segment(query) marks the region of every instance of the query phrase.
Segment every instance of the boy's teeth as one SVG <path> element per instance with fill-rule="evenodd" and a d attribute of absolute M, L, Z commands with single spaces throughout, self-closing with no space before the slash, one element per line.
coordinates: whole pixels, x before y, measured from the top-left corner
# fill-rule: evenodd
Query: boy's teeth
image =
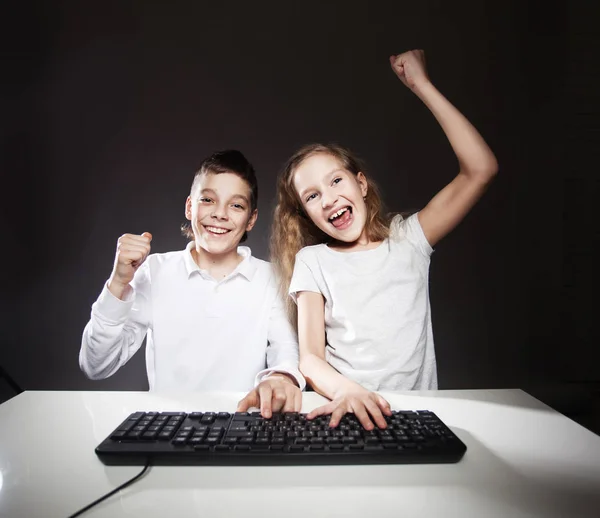
<path fill-rule="evenodd" d="M 214 227 L 207 227 L 208 230 L 214 233 L 217 233 L 222 234 L 228 231 L 225 229 L 218 228 Z"/>

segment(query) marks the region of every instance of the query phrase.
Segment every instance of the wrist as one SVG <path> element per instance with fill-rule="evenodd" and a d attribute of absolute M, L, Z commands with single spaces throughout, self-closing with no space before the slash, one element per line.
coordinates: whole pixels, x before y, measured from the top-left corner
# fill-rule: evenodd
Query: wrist
<path fill-rule="evenodd" d="M 123 284 L 125 283 L 120 282 L 111 276 L 108 281 L 107 286 L 108 290 L 116 297 L 122 300 L 124 300 L 130 292 L 132 288 L 129 283 Z"/>
<path fill-rule="evenodd" d="M 297 387 L 298 383 L 294 377 L 287 373 L 279 372 L 273 372 L 264 377 L 262 381 L 271 380 L 280 380 L 292 384 Z"/>
<path fill-rule="evenodd" d="M 411 89 L 419 98 L 423 98 L 432 93 L 436 90 L 433 84 L 429 79 L 425 79 L 415 83 Z"/>
<path fill-rule="evenodd" d="M 337 389 L 333 393 L 331 399 L 335 399 L 342 398 L 352 393 L 357 391 L 364 390 L 362 386 L 355 382 L 346 379 L 343 383 L 339 385 Z"/>

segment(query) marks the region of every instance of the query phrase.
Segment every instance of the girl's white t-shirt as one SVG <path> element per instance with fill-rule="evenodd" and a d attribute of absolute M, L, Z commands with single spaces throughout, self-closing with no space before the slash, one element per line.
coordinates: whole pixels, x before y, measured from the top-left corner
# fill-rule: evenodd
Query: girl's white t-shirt
<path fill-rule="evenodd" d="M 307 291 L 321 293 L 325 301 L 326 359 L 337 371 L 372 391 L 420 390 L 437 389 L 437 373 L 432 328 L 428 284 L 430 257 L 433 251 L 424 234 L 418 219 L 418 213 L 404 219 L 399 215 L 393 218 L 390 228 L 390 236 L 375 249 L 353 252 L 336 251 L 324 244 L 306 247 L 298 252 L 289 291 L 295 301 L 297 292 Z"/>

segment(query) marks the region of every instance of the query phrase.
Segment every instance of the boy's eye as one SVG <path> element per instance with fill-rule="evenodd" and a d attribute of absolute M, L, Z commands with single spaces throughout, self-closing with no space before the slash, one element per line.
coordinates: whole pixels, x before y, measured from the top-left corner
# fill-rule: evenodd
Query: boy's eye
<path fill-rule="evenodd" d="M 316 198 L 317 194 L 315 193 L 313 193 L 309 195 L 306 198 L 306 202 L 308 202 L 315 198 Z"/>
<path fill-rule="evenodd" d="M 198 200 L 203 203 L 208 203 L 212 202 L 212 199 L 207 197 L 202 197 Z"/>
<path fill-rule="evenodd" d="M 233 207 L 239 210 L 244 210 L 244 206 L 240 204 L 233 204 Z"/>

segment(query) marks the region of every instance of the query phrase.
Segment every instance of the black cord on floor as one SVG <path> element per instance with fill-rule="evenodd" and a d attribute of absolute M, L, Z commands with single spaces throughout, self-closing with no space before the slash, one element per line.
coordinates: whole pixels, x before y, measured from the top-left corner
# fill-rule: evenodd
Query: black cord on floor
<path fill-rule="evenodd" d="M 74 518 L 82 514 L 97 504 L 108 498 L 122 489 L 128 486 L 140 478 L 147 471 L 150 466 L 150 461 L 148 460 L 145 465 L 141 472 L 136 475 L 132 478 L 127 481 L 108 493 L 99 498 L 85 507 L 74 513 L 67 518 Z"/>

